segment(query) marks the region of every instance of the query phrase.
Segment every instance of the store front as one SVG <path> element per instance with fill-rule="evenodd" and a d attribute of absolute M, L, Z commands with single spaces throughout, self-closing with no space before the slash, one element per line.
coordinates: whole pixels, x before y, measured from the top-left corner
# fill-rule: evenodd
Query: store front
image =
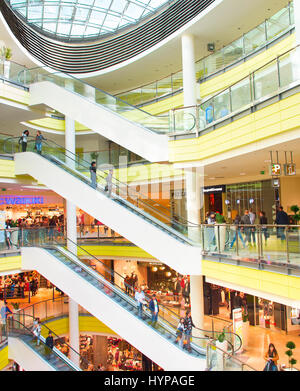
<path fill-rule="evenodd" d="M 225 320 L 232 320 L 232 311 L 237 308 L 242 308 L 243 314 L 246 316 L 244 321 L 248 320 L 250 325 L 281 332 L 290 333 L 300 331 L 300 310 L 286 306 L 286 305 L 248 294 L 205 282 L 204 287 L 204 311 L 205 315 L 211 315 L 216 316 Z"/>
<path fill-rule="evenodd" d="M 241 217 L 246 209 L 252 209 L 258 218 L 260 211 L 265 211 L 269 224 L 272 224 L 275 217 L 276 206 L 279 204 L 279 195 L 278 188 L 274 188 L 271 180 L 266 180 L 264 181 L 259 181 L 226 185 L 225 190 L 225 211 L 224 216 L 229 220 L 233 221 L 238 213 Z"/>
<path fill-rule="evenodd" d="M 210 212 L 218 212 L 221 214 L 223 214 L 224 207 L 223 207 L 225 199 L 225 186 L 221 185 L 219 186 L 214 186 L 204 187 L 203 191 L 204 195 L 204 205 L 205 213 Z"/>

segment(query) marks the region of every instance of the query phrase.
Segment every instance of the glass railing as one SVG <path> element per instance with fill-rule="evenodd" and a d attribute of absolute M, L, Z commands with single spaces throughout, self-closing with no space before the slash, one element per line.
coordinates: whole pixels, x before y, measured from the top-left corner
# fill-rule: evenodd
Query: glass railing
<path fill-rule="evenodd" d="M 43 142 L 42 156 L 51 162 L 57 165 L 70 174 L 84 183 L 89 185 L 102 194 L 133 212 L 170 235 L 181 241 L 196 245 L 200 243 L 200 237 L 192 242 L 188 235 L 189 228 L 195 228 L 200 226 L 189 222 L 185 219 L 178 216 L 171 216 L 171 212 L 169 208 L 158 202 L 153 200 L 147 195 L 137 191 L 133 188 L 113 177 L 108 179 L 108 172 L 98 169 L 96 175 L 96 183 L 92 184 L 90 177 L 90 162 L 87 162 L 58 145 L 52 141 L 48 140 Z M 20 146 L 18 142 L 19 138 L 8 138 L 4 146 L 4 153 L 13 154 L 19 152 Z M 27 152 L 31 151 L 36 153 L 34 139 L 29 137 L 29 141 L 27 147 Z"/>
<path fill-rule="evenodd" d="M 226 350 L 217 345 L 216 341 L 207 344 L 206 362 L 206 366 L 207 370 L 212 371 L 255 371 L 257 370 L 231 354 Z"/>
<path fill-rule="evenodd" d="M 251 108 L 254 104 L 258 103 L 299 84 L 300 76 L 300 45 L 281 55 L 234 84 L 210 98 L 203 101 L 200 105 L 173 109 L 170 112 L 170 133 L 195 133 L 197 135 L 207 128 L 211 127 L 217 123 L 221 122 L 238 113 Z M 193 127 L 190 125 L 194 123 Z"/>
<path fill-rule="evenodd" d="M 27 68 L 26 67 L 12 61 L 0 61 L 0 82 L 8 82 L 23 88 L 25 88 L 23 82 L 21 81 L 19 76 L 25 72 L 26 72 Z"/>
<path fill-rule="evenodd" d="M 275 268 L 300 270 L 300 226 L 296 225 L 238 225 L 222 224 L 220 225 L 203 225 L 201 229 L 202 231 L 202 247 L 204 254 L 223 256 L 222 261 L 226 260 L 230 261 L 236 259 L 242 260 L 250 265 L 258 263 L 262 268 L 275 267 Z"/>
<path fill-rule="evenodd" d="M 216 224 L 214 225 L 202 224 L 199 229 L 199 234 L 201 245 L 201 250 L 203 254 L 215 257 L 220 257 L 220 261 L 227 262 L 244 261 L 249 267 L 274 268 L 281 272 L 290 273 L 292 268 L 295 272 L 300 271 L 300 226 L 296 225 L 252 225 Z M 63 227 L 55 228 L 51 231 L 51 227 L 44 227 L 40 230 L 38 227 L 28 228 L 21 229 L 17 228 L 13 228 L 9 230 L 11 234 L 11 245 L 13 250 L 29 244 L 33 240 L 53 241 L 64 243 L 65 239 L 65 231 Z M 77 226 L 78 238 L 78 242 L 81 245 L 95 244 L 100 245 L 135 245 L 120 236 L 110 237 L 106 237 L 104 233 L 100 233 L 99 226 Z M 14 295 L 17 297 L 23 293 L 17 289 Z M 4 231 L 0 230 L 0 238 L 5 235 Z M 8 289 L 6 295 L 12 294 Z M 2 251 L 8 250 L 4 246 Z"/>
<path fill-rule="evenodd" d="M 41 67 L 28 70 L 21 71 L 15 78 L 12 76 L 11 80 L 24 85 L 28 87 L 32 84 L 44 81 L 48 81 L 56 85 L 79 95 L 90 102 L 114 113 L 132 122 L 146 130 L 160 134 L 161 133 L 167 133 L 169 128 L 168 123 L 168 115 L 153 115 L 135 106 L 130 104 L 123 100 L 89 84 L 80 80 L 69 74 L 60 72 L 48 73 L 47 68 Z"/>
<path fill-rule="evenodd" d="M 197 79 L 201 80 L 222 70 L 259 50 L 265 46 L 283 35 L 293 28 L 294 22 L 294 15 L 293 2 L 290 2 L 287 6 L 279 11 L 260 25 L 251 30 L 235 41 L 206 57 L 196 62 L 196 75 Z M 115 95 L 134 105 L 142 105 L 148 102 L 159 100 L 159 99 L 182 91 L 183 83 L 182 70 L 162 79 L 134 89 Z"/>
<path fill-rule="evenodd" d="M 79 353 L 67 344 L 60 342 L 59 336 L 56 334 L 44 324 L 40 323 L 41 331 L 39 336 L 36 335 L 33 330 L 33 323 L 35 319 L 29 315 L 27 315 L 23 312 L 17 312 L 8 316 L 5 328 L 6 335 L 9 337 L 15 337 L 20 339 L 37 353 L 46 361 L 56 368 L 56 370 L 65 371 L 81 370 L 68 358 L 67 354 L 62 353 L 66 347 L 70 353 L 77 356 L 79 361 L 86 361 L 84 358 L 80 357 Z M 52 349 L 45 343 L 50 331 L 52 334 L 53 338 L 56 338 L 55 347 Z"/>
<path fill-rule="evenodd" d="M 72 242 L 70 239 L 65 238 L 57 242 L 53 240 L 48 240 L 46 236 L 40 233 L 43 229 L 32 229 L 28 231 L 28 242 L 27 246 L 39 246 L 44 248 L 63 263 L 74 271 L 79 274 L 103 293 L 122 306 L 137 315 L 137 304 L 134 298 L 135 289 L 125 281 L 124 277 L 115 271 L 111 270 L 106 264 L 81 247 Z M 151 324 L 151 313 L 148 307 L 144 307 L 140 318 L 165 337 L 171 338 L 171 342 L 175 343 L 177 327 L 180 321 L 180 316 L 167 306 L 160 304 L 160 308 L 157 325 Z M 195 327 L 192 340 L 195 352 L 192 345 L 192 353 L 203 353 L 202 349 L 206 348 L 206 344 L 209 339 L 216 339 L 222 331 L 212 330 L 204 330 Z M 242 343 L 239 336 L 229 331 L 224 330 L 226 339 L 228 341 L 229 351 L 233 352 L 240 349 Z M 65 249 L 67 243 L 77 250 L 71 251 Z M 149 303 L 152 297 L 145 294 L 146 301 Z M 79 252 L 81 259 L 76 258 Z M 75 261 L 72 255 L 76 257 Z"/>

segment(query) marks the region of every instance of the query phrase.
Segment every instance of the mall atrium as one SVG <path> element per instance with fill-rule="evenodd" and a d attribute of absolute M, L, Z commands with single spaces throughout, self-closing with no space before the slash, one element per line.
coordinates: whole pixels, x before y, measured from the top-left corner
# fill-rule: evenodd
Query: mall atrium
<path fill-rule="evenodd" d="M 0 15 L 0 367 L 1 371 L 97 371 L 113 372 L 190 371 L 299 371 L 300 364 L 300 0 L 0 0 Z"/>

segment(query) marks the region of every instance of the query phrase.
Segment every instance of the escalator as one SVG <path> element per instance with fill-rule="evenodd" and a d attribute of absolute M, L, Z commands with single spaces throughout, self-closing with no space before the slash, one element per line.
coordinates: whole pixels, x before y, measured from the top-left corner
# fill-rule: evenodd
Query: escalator
<path fill-rule="evenodd" d="M 190 351 L 184 350 L 176 343 L 176 329 L 179 322 L 179 316 L 166 306 L 160 304 L 158 321 L 156 325 L 151 324 L 151 314 L 145 305 L 141 318 L 138 314 L 137 303 L 131 294 L 127 293 L 126 284 L 123 277 L 108 267 L 101 261 L 68 239 L 61 238 L 59 242 L 49 240 L 45 230 L 41 229 L 31 229 L 26 236 L 28 245 L 22 247 L 22 269 L 27 270 L 36 270 L 88 311 L 157 364 L 166 370 L 195 370 L 200 371 L 205 369 L 206 361 L 206 345 L 216 337 L 212 331 L 194 329 Z M 239 337 L 229 331 L 226 336 L 233 352 L 233 346 L 240 348 L 241 344 Z M 80 260 L 76 253 L 80 251 L 84 260 Z M 66 249 L 66 244 L 71 245 L 73 249 L 72 251 Z"/>
<path fill-rule="evenodd" d="M 15 154 L 15 175 L 21 175 L 28 174 L 80 208 L 150 254 L 154 257 L 182 274 L 201 275 L 202 240 L 200 227 L 178 216 L 171 216 L 170 209 L 154 201 L 147 195 L 139 193 L 126 184 L 113 177 L 109 183 L 110 190 L 105 191 L 106 185 L 107 172 L 97 169 L 97 184 L 95 188 L 91 184 L 89 171 L 90 163 L 66 150 L 52 141 L 46 141 L 41 155 L 34 152 L 34 143 L 30 142 L 25 153 L 18 153 L 18 138 L 9 138 L 4 144 L 5 153 Z M 193 240 L 188 236 L 191 229 L 193 230 Z"/>
<path fill-rule="evenodd" d="M 88 128 L 151 162 L 157 162 L 168 161 L 168 146 L 169 116 L 165 115 L 155 116 L 114 96 L 92 86 L 72 76 L 62 73 L 54 73 L 50 74 L 42 68 L 37 68 L 20 74 L 19 78 L 25 85 L 29 86 L 30 92 L 29 107 L 50 107 L 70 118 L 74 119 Z"/>
<path fill-rule="evenodd" d="M 45 325 L 41 323 L 41 334 L 38 345 L 32 330 L 32 327 L 34 318 L 26 315 L 23 315 L 21 320 L 18 313 L 14 313 L 13 316 L 8 318 L 7 326 L 8 346 L 8 351 L 9 359 L 16 361 L 23 368 L 27 371 L 81 371 L 81 368 L 75 364 L 64 354 L 58 349 L 59 341 L 55 345 L 52 350 L 47 347 L 45 341 L 45 337 L 51 332 L 54 338 L 59 338 Z M 78 356 L 78 360 L 83 366 L 84 361 L 75 350 L 68 346 L 69 351 L 72 350 L 73 355 Z"/>

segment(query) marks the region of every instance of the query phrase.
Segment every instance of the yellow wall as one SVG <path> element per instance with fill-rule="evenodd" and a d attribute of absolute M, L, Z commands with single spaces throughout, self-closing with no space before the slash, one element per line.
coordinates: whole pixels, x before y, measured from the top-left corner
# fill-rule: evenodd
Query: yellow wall
<path fill-rule="evenodd" d="M 109 328 L 103 323 L 96 318 L 92 316 L 79 316 L 79 332 L 92 332 L 103 333 L 107 334 L 116 335 L 116 333 Z M 69 321 L 68 317 L 63 317 L 65 318 L 56 319 L 52 321 L 48 321 L 45 323 L 49 329 L 51 329 L 55 334 L 59 335 L 69 334 Z M 47 329 L 42 328 L 42 336 L 45 337 L 47 336 Z"/>
<path fill-rule="evenodd" d="M 278 43 L 270 48 L 239 65 L 205 82 L 200 84 L 200 94 L 201 98 L 202 98 L 215 93 L 226 88 L 247 76 L 254 71 L 288 50 L 295 46 L 295 35 L 293 34 Z"/>
<path fill-rule="evenodd" d="M 286 177 L 282 176 L 280 179 L 281 186 L 280 187 L 280 192 L 281 194 L 280 201 L 285 210 L 292 214 L 294 213 L 290 211 L 290 207 L 293 205 L 300 205 L 300 177 Z"/>
<path fill-rule="evenodd" d="M 197 138 L 169 142 L 169 158 L 171 162 L 180 162 L 201 160 L 210 157 L 268 138 L 300 127 L 300 93 L 298 93 L 242 118 L 222 127 Z"/>
<path fill-rule="evenodd" d="M 56 131 L 63 132 L 65 131 L 65 120 L 48 117 L 44 117 L 46 118 L 37 119 L 37 120 L 28 121 L 28 123 L 34 126 Z M 75 121 L 75 130 L 79 132 L 81 131 L 85 131 L 90 130 L 83 125 Z"/>
<path fill-rule="evenodd" d="M 300 300 L 300 279 L 297 277 L 259 270 L 239 266 L 224 264 L 226 263 L 202 260 L 202 267 L 203 275 L 212 278 L 226 282 L 257 290 L 298 301 Z"/>
<path fill-rule="evenodd" d="M 15 163 L 13 160 L 1 159 L 0 160 L 0 177 L 3 178 L 15 178 Z"/>
<path fill-rule="evenodd" d="M 8 271 L 8 272 L 12 270 L 17 270 L 21 269 L 21 256 L 9 256 L 7 257 L 0 257 L 0 272 Z"/>
<path fill-rule="evenodd" d="M 104 245 L 99 246 L 85 245 L 83 248 L 92 255 L 100 257 L 103 256 L 108 256 L 113 258 L 114 256 L 116 257 L 139 258 L 144 259 L 142 258 L 150 259 L 148 258 L 154 259 L 152 256 L 140 248 L 133 246 L 123 246 L 125 245 L 117 246 L 102 246 Z M 78 255 L 81 256 L 88 255 L 83 251 L 79 250 Z"/>
<path fill-rule="evenodd" d="M 7 366 L 9 362 L 8 357 L 8 346 L 5 346 L 4 348 L 0 350 L 0 370 L 1 370 Z"/>
<path fill-rule="evenodd" d="M 2 83 L 0 83 L 0 96 L 1 98 L 21 104 L 23 104 L 27 106 L 29 103 L 29 92 L 24 90 L 20 88 L 14 87 L 10 85 Z"/>

